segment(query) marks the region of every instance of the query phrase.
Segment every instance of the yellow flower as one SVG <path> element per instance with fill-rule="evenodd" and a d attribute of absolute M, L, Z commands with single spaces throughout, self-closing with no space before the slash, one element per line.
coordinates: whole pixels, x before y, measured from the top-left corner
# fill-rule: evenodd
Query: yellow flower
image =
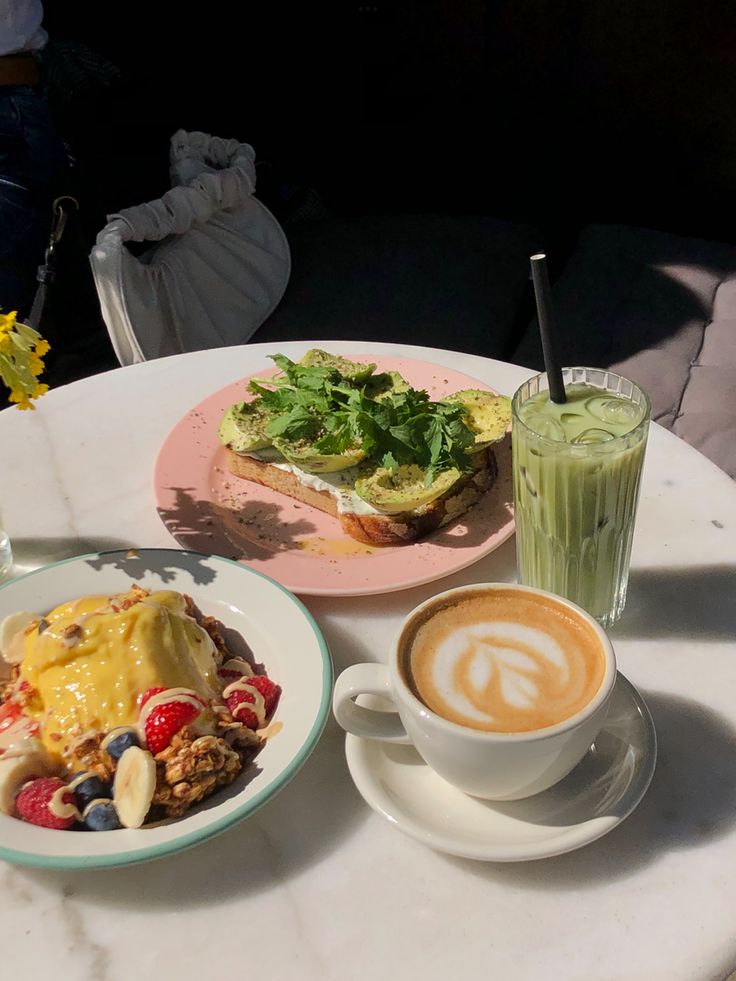
<path fill-rule="evenodd" d="M 48 392 L 48 385 L 40 384 L 37 380 L 45 369 L 43 357 L 50 349 L 48 342 L 33 328 L 28 325 L 17 322 L 17 311 L 12 311 L 7 314 L 0 313 L 0 378 L 10 391 L 9 401 L 21 409 L 35 409 L 31 401 Z"/>
<path fill-rule="evenodd" d="M 0 334 L 6 333 L 12 330 L 15 326 L 17 311 L 13 311 L 8 314 L 4 314 L 0 313 Z"/>

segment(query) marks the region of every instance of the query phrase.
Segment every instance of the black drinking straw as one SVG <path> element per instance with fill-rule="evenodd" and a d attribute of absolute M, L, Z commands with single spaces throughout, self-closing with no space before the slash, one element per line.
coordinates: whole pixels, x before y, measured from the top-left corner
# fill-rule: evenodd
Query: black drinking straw
<path fill-rule="evenodd" d="M 551 402 L 562 403 L 567 402 L 561 367 L 557 355 L 550 287 L 545 254 L 540 253 L 530 256 L 531 269 L 536 301 L 544 360 Z"/>

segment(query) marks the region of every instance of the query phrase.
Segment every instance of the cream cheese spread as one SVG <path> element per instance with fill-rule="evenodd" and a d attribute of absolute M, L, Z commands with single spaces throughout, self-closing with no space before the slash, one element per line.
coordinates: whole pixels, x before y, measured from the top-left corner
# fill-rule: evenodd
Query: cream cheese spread
<path fill-rule="evenodd" d="M 373 515 L 381 513 L 357 495 L 354 489 L 355 480 L 373 469 L 373 465 L 358 465 L 332 473 L 316 474 L 309 473 L 287 462 L 278 450 L 271 447 L 244 454 L 260 461 L 274 466 L 279 469 L 293 473 L 304 485 L 318 491 L 326 491 L 336 498 L 338 512 L 362 515 Z"/>

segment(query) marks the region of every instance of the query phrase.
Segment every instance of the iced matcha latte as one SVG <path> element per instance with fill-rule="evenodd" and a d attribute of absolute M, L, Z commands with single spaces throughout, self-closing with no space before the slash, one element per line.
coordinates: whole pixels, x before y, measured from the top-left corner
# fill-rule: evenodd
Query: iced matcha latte
<path fill-rule="evenodd" d="M 574 601 L 607 627 L 617 619 L 624 607 L 634 523 L 650 413 L 649 399 L 635 384 L 606 370 L 574 368 L 562 370 L 567 401 L 559 404 L 550 401 L 545 374 L 534 377 L 517 391 L 512 402 L 512 435 L 517 555 L 520 582 L 551 591 Z"/>

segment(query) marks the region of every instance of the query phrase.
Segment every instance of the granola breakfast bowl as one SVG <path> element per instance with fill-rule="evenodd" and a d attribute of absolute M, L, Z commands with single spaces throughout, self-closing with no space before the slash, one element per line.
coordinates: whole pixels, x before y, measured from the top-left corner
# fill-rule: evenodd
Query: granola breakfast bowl
<path fill-rule="evenodd" d="M 128 865 L 160 858 L 205 841 L 250 816 L 285 787 L 314 749 L 328 718 L 333 676 L 330 654 L 316 622 L 296 597 L 269 577 L 228 559 L 175 549 L 136 549 L 88 554 L 49 565 L 0 586 L 0 841 L 0 859 L 17 864 L 54 869 L 88 869 Z M 54 780 L 59 787 L 38 803 Z"/>

